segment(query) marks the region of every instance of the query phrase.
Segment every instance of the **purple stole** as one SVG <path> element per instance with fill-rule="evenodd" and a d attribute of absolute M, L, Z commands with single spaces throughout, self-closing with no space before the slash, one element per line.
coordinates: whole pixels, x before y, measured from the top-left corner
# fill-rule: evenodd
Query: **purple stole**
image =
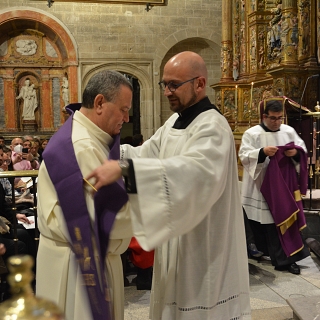
<path fill-rule="evenodd" d="M 81 104 L 72 104 L 67 106 L 70 116 L 63 126 L 58 130 L 50 140 L 43 155 L 49 175 L 55 187 L 60 205 L 62 209 L 72 243 L 70 245 L 75 255 L 80 267 L 89 298 L 93 320 L 111 320 L 112 318 L 110 307 L 110 301 L 107 290 L 107 283 L 105 275 L 105 260 L 107 252 L 109 237 L 116 214 L 129 199 L 125 190 L 123 180 L 121 179 L 111 185 L 103 187 L 97 191 L 94 197 L 95 213 L 95 217 L 94 230 L 95 240 L 99 255 L 99 262 L 100 266 L 96 266 L 92 241 L 91 222 L 84 195 L 83 177 L 76 159 L 71 137 L 73 116 L 74 111 L 80 109 Z M 119 159 L 120 155 L 120 136 L 117 134 L 110 149 L 109 159 Z M 100 269 L 101 282 L 100 284 L 97 269 Z"/>
<path fill-rule="evenodd" d="M 280 146 L 274 157 L 270 157 L 270 162 L 267 168 L 265 176 L 260 190 L 268 205 L 276 225 L 280 241 L 285 254 L 289 257 L 302 250 L 304 246 L 300 232 L 306 226 L 306 222 L 303 209 L 301 194 L 306 194 L 308 177 L 307 168 L 307 156 L 303 149 L 291 142 L 284 146 Z M 300 151 L 300 174 L 298 178 L 295 167 L 290 157 L 285 156 L 283 151 L 294 148 Z"/>

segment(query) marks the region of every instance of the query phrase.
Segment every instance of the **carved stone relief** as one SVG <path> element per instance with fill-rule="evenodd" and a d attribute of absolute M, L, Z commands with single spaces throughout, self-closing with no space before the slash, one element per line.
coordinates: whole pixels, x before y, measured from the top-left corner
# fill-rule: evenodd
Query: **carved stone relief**
<path fill-rule="evenodd" d="M 28 39 L 20 39 L 15 42 L 16 47 L 16 51 L 22 55 L 26 56 L 30 56 L 35 54 L 37 50 L 38 47 L 36 42 L 34 41 L 36 40 Z"/>

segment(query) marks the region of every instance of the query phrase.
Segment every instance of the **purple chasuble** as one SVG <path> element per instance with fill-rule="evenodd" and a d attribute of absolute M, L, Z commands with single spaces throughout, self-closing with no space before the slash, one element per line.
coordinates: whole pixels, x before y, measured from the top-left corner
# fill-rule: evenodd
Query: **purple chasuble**
<path fill-rule="evenodd" d="M 96 245 L 99 253 L 100 266 L 96 266 L 92 241 L 91 222 L 84 195 L 83 177 L 76 159 L 71 137 L 72 133 L 72 129 L 73 113 L 81 108 L 81 104 L 70 104 L 66 109 L 71 115 L 65 123 L 54 135 L 50 140 L 43 154 L 43 155 L 49 175 L 55 187 L 60 205 L 62 209 L 72 243 L 70 245 L 80 266 L 90 303 L 92 314 L 94 320 L 111 320 L 112 318 L 107 290 L 107 283 L 105 275 L 105 260 L 109 240 L 109 236 L 117 213 L 129 199 L 125 190 L 123 180 L 121 179 L 111 185 L 103 187 L 97 191 L 94 197 L 95 213 L 94 233 Z M 118 160 L 120 156 L 120 136 L 117 134 L 110 149 L 109 159 Z M 100 269 L 102 283 L 100 283 L 97 270 Z"/>
<path fill-rule="evenodd" d="M 304 246 L 300 232 L 306 225 L 306 223 L 301 196 L 301 194 L 306 194 L 308 177 L 307 168 L 307 156 L 303 149 L 299 146 L 295 145 L 291 142 L 283 146 L 278 146 L 278 150 L 274 156 L 270 157 L 270 161 L 260 190 L 268 205 L 273 218 L 276 225 L 280 241 L 285 254 L 289 257 L 302 250 Z M 296 171 L 294 163 L 290 157 L 285 156 L 284 151 L 295 148 L 300 152 L 300 172 L 299 177 Z"/>

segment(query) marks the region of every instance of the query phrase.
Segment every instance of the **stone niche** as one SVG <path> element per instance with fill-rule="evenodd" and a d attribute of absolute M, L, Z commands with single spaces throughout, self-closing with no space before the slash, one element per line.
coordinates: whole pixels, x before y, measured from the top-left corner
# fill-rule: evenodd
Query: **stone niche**
<path fill-rule="evenodd" d="M 38 10 L 10 10 L 0 14 L 0 115 L 3 123 L 0 127 L 0 134 L 9 136 L 21 135 L 22 132 L 48 136 L 54 133 L 64 122 L 66 117 L 64 111 L 66 101 L 77 102 L 78 94 L 77 68 L 78 62 L 75 41 L 55 17 Z"/>

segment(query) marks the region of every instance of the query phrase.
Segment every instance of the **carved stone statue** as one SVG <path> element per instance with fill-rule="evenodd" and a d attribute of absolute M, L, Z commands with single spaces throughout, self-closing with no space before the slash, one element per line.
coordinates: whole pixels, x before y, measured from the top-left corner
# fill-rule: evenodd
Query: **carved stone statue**
<path fill-rule="evenodd" d="M 64 107 L 68 105 L 69 103 L 69 90 L 68 79 L 65 77 L 63 77 L 62 90 L 62 99 L 64 102 Z"/>
<path fill-rule="evenodd" d="M 19 99 L 24 99 L 23 106 L 22 119 L 25 120 L 35 120 L 35 115 L 34 113 L 38 105 L 37 98 L 36 90 L 34 88 L 34 84 L 30 84 L 30 80 L 26 78 L 24 86 L 21 87 L 19 95 L 15 98 L 18 100 Z"/>

